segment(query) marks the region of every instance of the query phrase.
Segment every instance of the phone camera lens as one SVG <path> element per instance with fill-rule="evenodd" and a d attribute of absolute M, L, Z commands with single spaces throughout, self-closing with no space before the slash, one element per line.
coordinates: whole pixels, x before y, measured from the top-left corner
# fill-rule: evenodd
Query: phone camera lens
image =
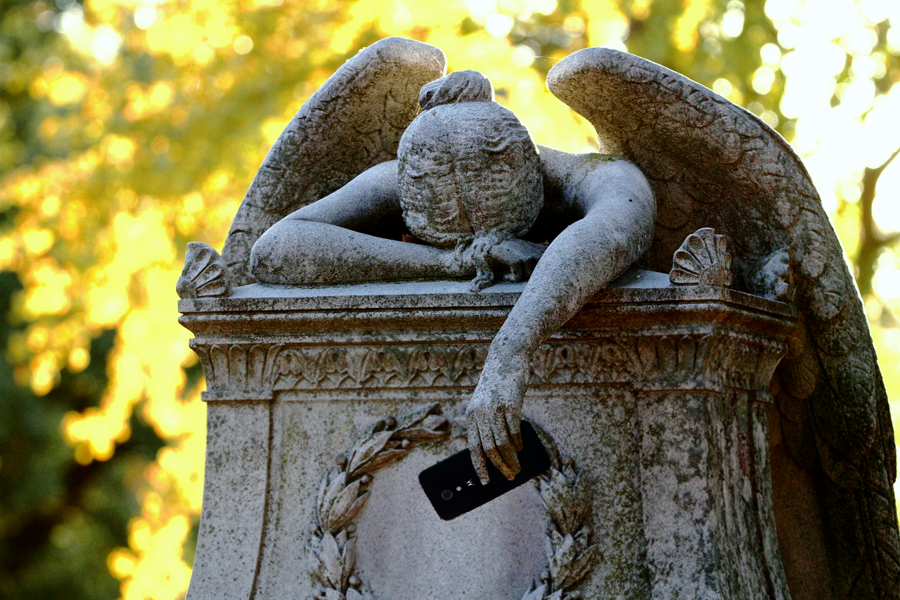
<path fill-rule="evenodd" d="M 450 500 L 452 498 L 453 494 L 454 493 L 450 490 L 444 490 L 441 494 L 442 499 L 446 500 Z"/>

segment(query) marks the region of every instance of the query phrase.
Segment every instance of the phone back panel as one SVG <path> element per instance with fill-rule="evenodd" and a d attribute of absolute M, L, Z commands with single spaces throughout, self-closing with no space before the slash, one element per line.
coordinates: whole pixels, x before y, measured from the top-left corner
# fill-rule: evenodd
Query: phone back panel
<path fill-rule="evenodd" d="M 521 428 L 524 449 L 517 455 L 522 469 L 513 480 L 507 480 L 497 468 L 488 460 L 487 465 L 490 480 L 487 486 L 482 485 L 472 464 L 470 451 L 466 449 L 422 471 L 419 475 L 419 481 L 429 500 L 442 520 L 451 520 L 481 506 L 523 484 L 546 471 L 550 466 L 550 459 L 532 426 L 527 421 L 521 421 Z"/>

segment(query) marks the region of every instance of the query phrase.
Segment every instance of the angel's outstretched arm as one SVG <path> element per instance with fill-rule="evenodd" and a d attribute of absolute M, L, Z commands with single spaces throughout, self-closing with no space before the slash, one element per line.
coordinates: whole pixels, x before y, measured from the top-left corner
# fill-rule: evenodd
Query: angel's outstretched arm
<path fill-rule="evenodd" d="M 623 160 L 614 161 L 590 155 L 575 156 L 542 149 L 545 176 L 553 180 L 553 170 L 565 171 L 573 183 L 562 190 L 581 218 L 566 228 L 547 248 L 517 303 L 492 343 L 479 381 L 468 408 L 469 445 L 481 482 L 488 482 L 485 457 L 491 460 L 506 477 L 512 479 L 519 470 L 516 452 L 521 448 L 520 423 L 522 400 L 528 384 L 531 355 L 543 341 L 572 317 L 597 291 L 630 266 L 649 246 L 653 238 L 656 208 L 653 194 L 644 176 L 637 167 Z"/>
<path fill-rule="evenodd" d="M 474 268 L 465 268 L 450 251 L 399 241 L 402 224 L 397 182 L 397 161 L 388 161 L 372 167 L 332 194 L 292 213 L 267 230 L 252 247 L 250 269 L 261 282 L 283 284 L 319 284 L 430 278 L 467 277 L 474 274 Z M 396 233 L 396 240 L 381 237 Z"/>

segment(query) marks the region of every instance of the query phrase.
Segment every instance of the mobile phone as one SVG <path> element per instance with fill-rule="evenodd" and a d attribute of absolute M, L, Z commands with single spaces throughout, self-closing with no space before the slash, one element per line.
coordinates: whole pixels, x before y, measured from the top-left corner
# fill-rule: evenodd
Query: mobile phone
<path fill-rule="evenodd" d="M 422 471 L 419 475 L 419 481 L 426 495 L 440 518 L 444 520 L 451 520 L 485 504 L 547 471 L 551 463 L 549 457 L 533 427 L 527 421 L 521 421 L 523 448 L 518 454 L 521 470 L 513 480 L 508 480 L 488 459 L 487 466 L 490 481 L 487 486 L 482 486 L 472 463 L 470 451 L 466 449 Z"/>

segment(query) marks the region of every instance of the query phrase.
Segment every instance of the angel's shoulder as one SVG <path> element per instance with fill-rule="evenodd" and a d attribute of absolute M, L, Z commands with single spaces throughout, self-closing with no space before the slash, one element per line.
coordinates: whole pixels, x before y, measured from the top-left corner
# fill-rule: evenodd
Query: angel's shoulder
<path fill-rule="evenodd" d="M 649 190 L 649 183 L 643 171 L 632 161 L 622 156 L 612 154 L 594 153 L 586 153 L 578 155 L 581 159 L 582 185 L 590 182 L 607 183 L 615 181 L 627 186 L 633 185 L 641 187 L 646 186 Z"/>
<path fill-rule="evenodd" d="M 594 202 L 614 194 L 630 195 L 649 202 L 653 202 L 653 192 L 646 177 L 639 167 L 629 160 L 617 155 L 598 153 L 566 153 L 542 147 L 540 153 L 545 184 L 545 202 L 562 210 L 576 210 L 582 214 Z"/>

